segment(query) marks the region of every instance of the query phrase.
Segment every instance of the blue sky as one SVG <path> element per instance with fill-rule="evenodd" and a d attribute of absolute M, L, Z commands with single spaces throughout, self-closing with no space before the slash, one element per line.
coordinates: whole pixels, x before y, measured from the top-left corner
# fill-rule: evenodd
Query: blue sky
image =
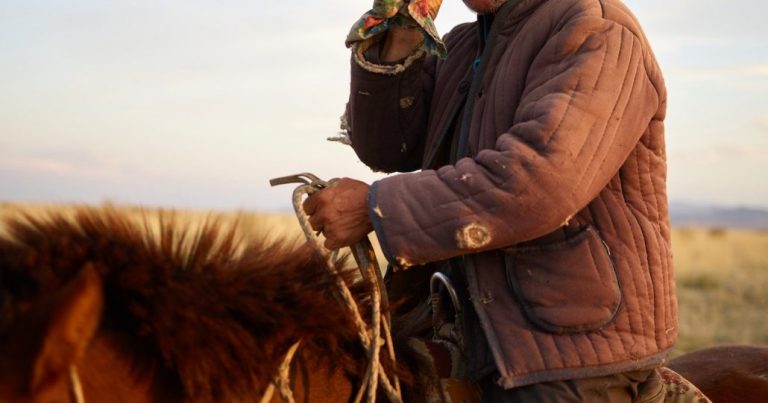
<path fill-rule="evenodd" d="M 348 90 L 349 55 L 342 42 L 350 25 L 370 5 L 368 0 L 265 2 L 261 1 L 127 0 L 3 0 L 0 4 L 0 200 L 17 201 L 98 203 L 104 201 L 180 208 L 278 210 L 289 208 L 290 188 L 269 189 L 268 178 L 309 170 L 325 177 L 350 176 L 370 181 L 376 179 L 347 147 L 324 140 L 336 133 Z M 670 198 L 678 201 L 768 207 L 768 27 L 763 21 L 768 5 L 760 1 L 674 0 L 627 0 L 642 23 L 664 71 L 670 95 L 667 128 Z M 457 23 L 475 18 L 459 0 L 445 0 L 437 24 L 442 33 Z"/>

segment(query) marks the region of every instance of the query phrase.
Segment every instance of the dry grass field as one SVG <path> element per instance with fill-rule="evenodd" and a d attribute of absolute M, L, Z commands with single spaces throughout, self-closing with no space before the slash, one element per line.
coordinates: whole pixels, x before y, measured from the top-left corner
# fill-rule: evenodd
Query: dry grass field
<path fill-rule="evenodd" d="M 677 273 L 677 286 L 680 314 L 680 336 L 677 349 L 680 354 L 703 346 L 734 343 L 749 343 L 768 344 L 768 245 L 768 230 L 754 231 L 726 229 L 678 228 L 673 233 L 673 249 Z"/>
<path fill-rule="evenodd" d="M 678 228 L 673 231 L 673 248 L 677 273 L 677 286 L 680 309 L 680 335 L 676 353 L 679 354 L 715 344 L 748 343 L 768 344 L 768 323 L 765 319 L 768 313 L 768 231 L 753 231 L 729 229 Z M 249 212 L 211 212 L 181 211 L 174 213 L 178 223 L 194 226 L 199 225 L 207 219 L 217 219 L 229 225 L 236 224 L 245 238 L 258 237 L 290 238 L 298 241 L 303 238 L 294 214 L 261 214 Z M 55 210 L 71 213 L 76 207 L 51 205 L 22 205 L 11 203 L 0 203 L 0 220 L 23 211 L 36 215 Z M 120 209 L 137 218 L 145 216 L 156 217 L 161 210 L 121 207 Z M 0 235 L 4 231 L 0 224 Z"/>

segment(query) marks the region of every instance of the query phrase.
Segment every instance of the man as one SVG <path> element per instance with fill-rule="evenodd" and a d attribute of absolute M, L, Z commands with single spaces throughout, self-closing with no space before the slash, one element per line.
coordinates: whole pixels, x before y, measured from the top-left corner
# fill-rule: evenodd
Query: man
<path fill-rule="evenodd" d="M 666 191 L 664 121 L 667 96 L 662 76 L 644 34 L 631 12 L 618 0 L 463 0 L 478 16 L 478 23 L 458 25 L 440 42 L 431 25 L 440 1 L 379 0 L 354 28 L 347 42 L 353 46 L 351 92 L 347 112 L 352 145 L 360 159 L 376 171 L 420 171 L 389 176 L 371 185 L 345 178 L 304 202 L 312 227 L 325 233 L 329 249 L 352 244 L 374 229 L 387 259 L 407 275 L 409 267 L 428 264 L 449 272 L 470 308 L 462 330 L 467 346 L 460 375 L 481 381 L 484 401 L 622 401 L 662 399 L 656 368 L 665 361 L 677 337 L 677 317 Z"/>

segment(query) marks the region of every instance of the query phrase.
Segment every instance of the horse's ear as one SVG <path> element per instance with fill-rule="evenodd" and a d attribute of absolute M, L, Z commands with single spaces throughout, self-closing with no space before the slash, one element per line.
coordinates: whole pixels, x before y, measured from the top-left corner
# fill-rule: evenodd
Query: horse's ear
<path fill-rule="evenodd" d="M 101 280 L 93 265 L 87 264 L 79 274 L 54 295 L 38 317 L 40 321 L 37 325 L 44 332 L 28 376 L 30 391 L 40 391 L 50 386 L 69 374 L 70 367 L 81 358 L 98 327 L 103 309 L 103 293 Z"/>

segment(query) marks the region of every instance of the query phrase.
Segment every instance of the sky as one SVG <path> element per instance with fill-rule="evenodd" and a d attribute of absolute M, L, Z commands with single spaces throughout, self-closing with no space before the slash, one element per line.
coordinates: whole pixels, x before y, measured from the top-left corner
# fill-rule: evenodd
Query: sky
<path fill-rule="evenodd" d="M 308 171 L 325 178 L 348 176 L 370 182 L 382 176 L 370 172 L 347 146 L 325 140 L 337 133 L 349 86 L 349 53 L 343 42 L 350 25 L 370 6 L 371 0 L 281 1 L 201 0 L 1 0 L 0 5 L 0 201 L 59 203 L 113 203 L 178 208 L 276 211 L 289 210 L 292 187 L 269 188 L 270 178 Z M 667 135 L 670 199 L 683 202 L 768 208 L 768 25 L 763 21 L 768 12 L 768 3 L 756 0 L 626 0 L 644 28 L 665 75 L 669 96 Z M 459 0 L 445 0 L 436 24 L 442 34 L 458 23 L 476 18 Z"/>

